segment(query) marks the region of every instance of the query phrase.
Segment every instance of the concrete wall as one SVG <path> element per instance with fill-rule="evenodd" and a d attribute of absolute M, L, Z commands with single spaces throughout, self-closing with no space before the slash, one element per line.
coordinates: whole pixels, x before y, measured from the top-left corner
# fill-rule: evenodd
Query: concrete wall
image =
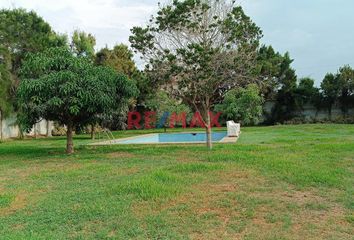
<path fill-rule="evenodd" d="M 12 116 L 2 120 L 2 126 L 0 126 L 0 132 L 1 130 L 0 137 L 2 132 L 2 138 L 5 139 L 11 138 L 15 138 L 20 136 L 20 131 L 18 126 L 16 123 L 16 115 L 12 115 Z M 33 126 L 33 128 L 30 133 L 24 133 L 25 136 L 30 136 L 32 137 L 42 135 L 47 135 L 48 132 L 50 137 L 53 129 L 53 122 L 44 120 L 43 120 Z"/>
<path fill-rule="evenodd" d="M 14 116 L 12 116 L 2 120 L 2 127 L 0 127 L 0 131 L 2 131 L 2 138 L 4 139 L 18 137 L 19 135 L 19 129 L 16 123 L 16 117 Z"/>
<path fill-rule="evenodd" d="M 298 113 L 299 116 L 302 116 L 306 118 L 304 119 L 313 120 L 313 119 L 320 120 L 325 120 L 329 118 L 328 111 L 329 110 L 323 109 L 317 112 L 317 110 L 314 106 L 310 104 L 306 104 L 303 108 L 303 111 Z M 339 106 L 333 106 L 332 111 L 332 119 L 335 119 L 339 117 L 343 117 L 342 112 Z M 264 110 L 266 114 L 270 115 L 273 107 L 274 106 L 274 102 L 266 102 L 264 105 Z M 348 116 L 354 116 L 354 109 L 349 109 L 348 114 Z"/>

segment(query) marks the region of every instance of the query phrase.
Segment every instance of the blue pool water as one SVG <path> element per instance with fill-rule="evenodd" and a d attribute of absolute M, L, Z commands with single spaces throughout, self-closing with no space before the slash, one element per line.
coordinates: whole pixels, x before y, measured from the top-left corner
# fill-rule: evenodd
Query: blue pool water
<path fill-rule="evenodd" d="M 166 133 L 152 134 L 135 137 L 130 139 L 122 140 L 117 140 L 113 143 L 120 144 L 132 144 L 155 143 L 180 143 L 201 142 L 205 142 L 206 140 L 206 133 L 203 133 L 199 132 L 197 133 Z M 213 132 L 212 135 L 212 141 L 214 142 L 218 142 L 222 140 L 228 134 L 225 132 Z"/>

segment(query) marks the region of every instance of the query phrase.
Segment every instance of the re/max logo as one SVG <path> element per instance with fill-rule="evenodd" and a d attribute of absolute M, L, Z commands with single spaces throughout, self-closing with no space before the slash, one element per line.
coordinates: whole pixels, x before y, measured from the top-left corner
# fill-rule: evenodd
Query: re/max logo
<path fill-rule="evenodd" d="M 183 127 L 181 128 L 187 128 L 187 112 L 182 112 L 178 114 L 176 113 L 164 112 L 160 119 L 157 119 L 157 113 L 152 111 L 148 111 L 143 113 L 144 119 L 142 119 L 142 114 L 138 112 L 128 112 L 128 129 L 141 129 L 143 124 L 145 129 L 158 128 L 166 127 L 166 123 L 170 128 L 174 128 L 177 123 Z M 207 123 L 203 119 L 199 112 L 195 112 L 189 124 L 189 128 L 200 127 L 204 128 L 207 127 Z M 221 127 L 219 122 L 219 118 L 222 113 L 220 112 L 214 114 L 213 112 L 209 112 L 210 122 L 210 127 Z"/>

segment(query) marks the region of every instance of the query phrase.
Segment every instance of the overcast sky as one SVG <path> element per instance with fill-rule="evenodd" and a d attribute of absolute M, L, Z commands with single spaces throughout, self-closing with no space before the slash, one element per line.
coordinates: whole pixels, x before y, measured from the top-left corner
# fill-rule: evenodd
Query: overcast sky
<path fill-rule="evenodd" d="M 245 11 L 262 29 L 264 34 L 263 43 L 272 45 L 278 51 L 283 53 L 289 50 L 291 57 L 295 59 L 293 66 L 297 71 L 298 77 L 314 77 L 318 85 L 327 72 L 334 72 L 342 65 L 349 64 L 354 68 L 354 0 L 349 0 L 239 0 Z M 10 8 L 21 7 L 35 11 L 51 24 L 54 30 L 58 32 L 70 34 L 76 29 L 84 30 L 95 35 L 98 49 L 106 45 L 110 47 L 117 43 L 127 43 L 130 30 L 134 25 L 143 25 L 156 10 L 158 0 L 0 0 L 0 7 Z"/>

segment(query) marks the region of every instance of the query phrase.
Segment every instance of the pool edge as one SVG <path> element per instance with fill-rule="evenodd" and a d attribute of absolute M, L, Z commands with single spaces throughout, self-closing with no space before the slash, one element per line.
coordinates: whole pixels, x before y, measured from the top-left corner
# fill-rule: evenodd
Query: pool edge
<path fill-rule="evenodd" d="M 138 138 L 156 135 L 161 133 L 150 133 L 148 134 L 144 134 L 130 137 L 122 138 L 111 140 L 87 144 L 90 146 L 97 146 L 118 145 L 167 145 L 172 145 L 181 144 L 185 145 L 198 144 L 203 144 L 207 143 L 205 141 L 189 142 L 152 142 L 132 143 L 121 143 L 121 142 Z M 213 143 L 226 143 L 230 144 L 232 143 L 236 143 L 239 137 L 233 137 L 225 136 L 225 137 L 218 141 L 214 141 Z M 195 133 L 193 132 L 180 132 L 183 133 Z"/>

